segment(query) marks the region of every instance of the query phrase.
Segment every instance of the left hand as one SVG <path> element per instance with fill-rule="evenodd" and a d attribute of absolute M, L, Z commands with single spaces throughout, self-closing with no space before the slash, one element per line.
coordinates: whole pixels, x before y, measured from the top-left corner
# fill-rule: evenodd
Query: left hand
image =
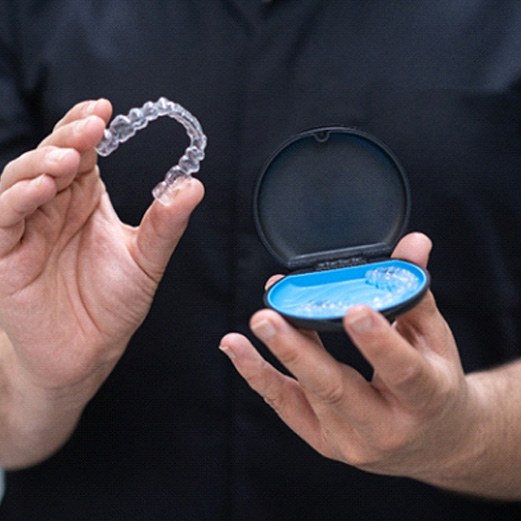
<path fill-rule="evenodd" d="M 400 317 L 391 325 L 382 315 L 364 306 L 354 306 L 343 319 L 345 331 L 374 369 L 374 376 L 368 381 L 352 368 L 335 360 L 324 347 L 316 333 L 294 328 L 273 310 L 263 309 L 251 317 L 251 329 L 293 376 L 284 375 L 263 359 L 246 337 L 235 333 L 227 334 L 221 341 L 221 349 L 229 356 L 237 370 L 254 390 L 272 407 L 286 424 L 322 455 L 377 473 L 407 476 L 431 482 L 448 466 L 453 465 L 465 444 L 468 431 L 472 428 L 472 418 L 475 405 L 460 362 L 455 342 L 449 328 L 437 308 L 432 293 L 428 293 L 416 307 Z M 421 234 L 409 234 L 397 246 L 393 255 L 426 266 L 431 247 L 430 239 Z"/>

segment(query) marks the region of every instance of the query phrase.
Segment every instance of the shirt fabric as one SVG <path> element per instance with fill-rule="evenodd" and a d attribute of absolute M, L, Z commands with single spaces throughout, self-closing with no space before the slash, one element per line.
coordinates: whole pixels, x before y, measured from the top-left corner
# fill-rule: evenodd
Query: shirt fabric
<path fill-rule="evenodd" d="M 521 519 L 519 504 L 484 501 L 447 492 L 404 478 L 373 475 L 319 456 L 287 428 L 237 374 L 217 347 L 221 336 L 232 329 L 249 335 L 248 318 L 262 306 L 263 285 L 268 276 L 284 269 L 262 248 L 252 218 L 252 196 L 258 175 L 270 154 L 291 135 L 321 125 L 346 125 L 374 134 L 394 151 L 408 173 L 412 198 L 410 229 L 425 231 L 435 243 L 429 268 L 438 305 L 453 328 L 466 371 L 490 367 L 517 357 L 521 346 L 521 241 L 518 236 L 521 220 L 521 1 L 493 0 L 382 1 L 314 0 L 159 0 L 146 2 L 107 0 L 0 0 L 0 161 L 1 165 L 36 144 L 71 105 L 83 99 L 105 97 L 113 102 L 116 115 L 163 95 L 183 105 L 200 119 L 208 138 L 207 156 L 198 175 L 207 191 L 170 263 L 147 319 L 133 338 L 124 357 L 87 408 L 73 437 L 56 455 L 34 468 L 8 473 L 0 519 L 21 521 L 102 520 L 323 521 L 360 520 Z M 135 225 L 151 200 L 150 191 L 188 144 L 182 126 L 163 117 L 100 163 L 103 179 L 121 219 Z M 368 368 L 344 334 L 329 334 L 323 339 L 334 356 L 368 374 Z"/>

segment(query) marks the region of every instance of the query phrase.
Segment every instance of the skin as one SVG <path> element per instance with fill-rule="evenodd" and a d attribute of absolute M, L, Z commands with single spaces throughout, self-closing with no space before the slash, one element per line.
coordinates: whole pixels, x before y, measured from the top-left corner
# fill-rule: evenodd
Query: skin
<path fill-rule="evenodd" d="M 0 407 L 0 464 L 5 467 L 25 466 L 41 460 L 57 449 L 68 437 L 84 407 L 106 378 L 123 353 L 130 338 L 146 316 L 165 267 L 188 222 L 189 214 L 203 197 L 203 186 L 194 178 L 171 191 L 165 203 L 153 202 L 137 228 L 121 223 L 114 210 L 100 176 L 95 148 L 112 113 L 111 103 L 104 99 L 80 103 L 70 110 L 36 149 L 24 154 L 6 166 L 0 179 L 0 328 L 0 386 L 3 398 Z"/>
<path fill-rule="evenodd" d="M 502 499 L 519 499 L 521 495 L 520 449 L 515 433 L 521 431 L 521 415 L 511 396 L 521 395 L 521 366 L 518 362 L 487 372 L 465 375 L 460 362 L 456 344 L 448 326 L 437 309 L 433 295 L 429 292 L 415 308 L 398 318 L 393 325 L 378 313 L 364 306 L 354 306 L 344 318 L 343 325 L 346 332 L 375 371 L 369 382 L 352 368 L 337 361 L 326 350 L 315 332 L 295 329 L 273 310 L 262 309 L 251 318 L 251 330 L 289 371 L 290 375 L 283 374 L 263 359 L 246 337 L 231 332 L 222 339 L 220 348 L 228 355 L 238 372 L 291 429 L 322 455 L 374 473 L 409 477 L 456 491 Z M 430 239 L 421 234 L 412 234 L 405 237 L 396 247 L 393 255 L 426 266 L 431 247 Z M 281 276 L 274 276 L 267 282 L 268 287 Z"/>

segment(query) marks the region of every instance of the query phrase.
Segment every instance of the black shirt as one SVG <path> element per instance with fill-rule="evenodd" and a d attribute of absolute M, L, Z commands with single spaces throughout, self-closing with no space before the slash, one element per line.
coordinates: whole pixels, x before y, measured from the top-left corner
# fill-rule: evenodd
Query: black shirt
<path fill-rule="evenodd" d="M 206 198 L 197 210 L 161 284 L 152 309 L 117 368 L 87 408 L 74 436 L 56 456 L 33 468 L 8 474 L 6 496 L 0 507 L 1 520 L 207 520 L 211 521 L 521 519 L 520 506 L 464 498 L 408 479 L 377 476 L 320 457 L 293 434 L 245 384 L 217 348 L 220 337 L 232 329 L 248 334 L 247 319 L 261 305 L 264 279 L 281 269 L 262 247 L 255 232 L 251 209 L 254 184 L 268 155 L 287 137 L 305 129 L 329 124 L 353 126 L 376 135 L 396 153 L 408 173 L 412 196 L 411 228 L 430 234 L 435 245 L 430 266 L 434 293 L 457 338 L 466 371 L 484 368 L 518 357 L 521 346 L 521 242 L 517 236 L 521 221 L 521 1 L 391 1 L 305 0 L 159 0 L 146 2 L 107 0 L 0 0 L 0 164 L 35 145 L 72 104 L 85 98 L 108 97 L 118 114 L 164 95 L 182 104 L 199 118 L 210 141 L 200 175 L 206 187 Z M 103 177 L 120 218 L 135 225 L 151 200 L 150 191 L 187 145 L 182 127 L 160 119 L 107 159 L 100 160 Z M 336 357 L 367 372 L 367 368 L 344 335 L 325 335 L 326 344 Z"/>

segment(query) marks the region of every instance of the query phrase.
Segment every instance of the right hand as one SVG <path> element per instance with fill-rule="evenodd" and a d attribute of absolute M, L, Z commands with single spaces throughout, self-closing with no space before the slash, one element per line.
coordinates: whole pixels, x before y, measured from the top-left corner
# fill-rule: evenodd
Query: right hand
<path fill-rule="evenodd" d="M 22 155 L 6 166 L 0 179 L 0 326 L 6 333 L 12 348 L 9 358 L 11 376 L 43 390 L 69 392 L 75 390 L 87 400 L 95 392 L 122 354 L 131 336 L 146 316 L 165 267 L 187 224 L 191 212 L 203 196 L 203 185 L 196 179 L 185 182 L 167 205 L 154 201 L 144 216 L 139 227 L 129 227 L 118 219 L 99 175 L 95 148 L 111 115 L 112 107 L 106 99 L 95 102 L 84 102 L 73 107 L 36 149 Z"/>

